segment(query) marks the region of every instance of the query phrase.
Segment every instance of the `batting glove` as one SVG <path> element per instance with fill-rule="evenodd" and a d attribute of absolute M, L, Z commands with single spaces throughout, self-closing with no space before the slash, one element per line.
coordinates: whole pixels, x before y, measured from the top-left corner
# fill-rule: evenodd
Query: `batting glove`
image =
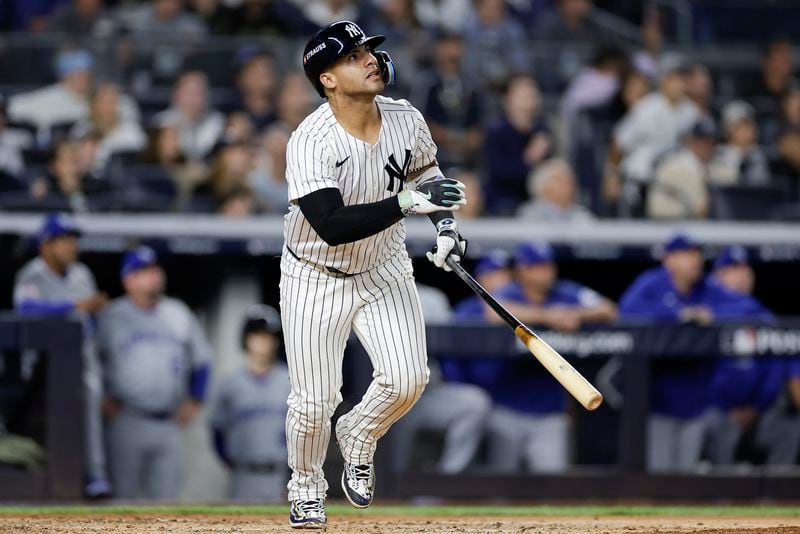
<path fill-rule="evenodd" d="M 423 181 L 411 189 L 403 190 L 398 196 L 398 202 L 405 217 L 412 214 L 426 214 L 441 211 L 457 211 L 461 205 L 466 204 L 465 187 L 463 183 L 457 180 L 440 176 L 436 176 Z"/>
<path fill-rule="evenodd" d="M 446 218 L 439 221 L 436 226 L 438 232 L 436 243 L 431 251 L 426 253 L 426 257 L 437 267 L 442 268 L 448 272 L 452 271 L 445 261 L 449 256 L 459 263 L 466 253 L 467 245 L 467 241 L 459 234 L 456 221 L 452 218 Z"/>

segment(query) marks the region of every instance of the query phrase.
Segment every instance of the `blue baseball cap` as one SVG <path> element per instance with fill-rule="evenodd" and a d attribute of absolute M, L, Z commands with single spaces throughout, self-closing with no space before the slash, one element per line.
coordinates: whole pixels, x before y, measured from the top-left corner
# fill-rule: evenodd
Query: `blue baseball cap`
<path fill-rule="evenodd" d="M 664 254 L 668 253 L 701 248 L 701 244 L 689 235 L 685 233 L 679 232 L 671 236 L 664 245 Z"/>
<path fill-rule="evenodd" d="M 517 266 L 526 266 L 544 263 L 548 263 L 553 261 L 554 255 L 552 247 L 547 242 L 534 242 L 522 244 L 514 251 L 514 261 Z"/>
<path fill-rule="evenodd" d="M 141 245 L 125 253 L 121 263 L 121 277 L 124 277 L 138 270 L 158 264 L 158 259 L 154 250 L 150 246 Z"/>
<path fill-rule="evenodd" d="M 484 274 L 507 268 L 510 266 L 510 255 L 505 250 L 499 249 L 494 249 L 482 258 L 477 264 L 474 270 L 475 276 L 480 276 Z"/>
<path fill-rule="evenodd" d="M 55 212 L 47 215 L 44 220 L 38 232 L 38 240 L 40 244 L 59 237 L 67 235 L 80 236 L 81 232 L 72 216 L 66 213 L 60 212 Z"/>
<path fill-rule="evenodd" d="M 92 56 L 85 50 L 77 49 L 63 52 L 58 55 L 56 59 L 55 66 L 56 73 L 59 78 L 63 77 L 78 71 L 91 71 L 93 64 Z"/>
<path fill-rule="evenodd" d="M 713 267 L 715 270 L 734 265 L 749 264 L 749 255 L 746 249 L 740 245 L 732 245 L 725 248 L 719 253 L 715 259 Z"/>

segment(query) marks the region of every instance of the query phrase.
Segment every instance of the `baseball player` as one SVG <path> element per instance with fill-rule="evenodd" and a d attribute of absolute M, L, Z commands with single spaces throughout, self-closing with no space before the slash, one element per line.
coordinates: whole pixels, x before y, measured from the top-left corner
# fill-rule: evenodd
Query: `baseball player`
<path fill-rule="evenodd" d="M 92 337 L 93 332 L 92 315 L 102 309 L 107 301 L 107 296 L 97 290 L 95 279 L 90 270 L 83 264 L 77 261 L 80 230 L 72 217 L 63 213 L 54 213 L 46 216 L 38 235 L 40 254 L 24 266 L 16 277 L 13 299 L 16 311 L 22 315 L 75 316 L 81 319 L 84 328 L 83 361 L 85 437 L 86 482 L 83 494 L 88 498 L 110 497 L 111 486 L 108 480 L 103 443 L 101 416 L 102 387 L 95 346 Z"/>
<path fill-rule="evenodd" d="M 569 440 L 569 423 L 566 413 L 566 396 L 562 387 L 544 370 L 527 362 L 518 362 L 486 358 L 467 365 L 472 374 L 469 380 L 484 387 L 490 392 L 495 404 L 487 426 L 488 462 L 494 470 L 517 473 L 521 464 L 530 472 L 561 472 L 568 466 Z M 546 243 L 525 243 L 516 248 L 513 256 L 515 280 L 496 291 L 497 299 L 523 321 L 533 324 L 541 324 L 561 330 L 575 330 L 585 323 L 608 322 L 616 318 L 616 305 L 593 290 L 571 281 L 558 279 L 552 248 Z M 501 321 L 494 313 L 484 309 L 480 316 L 491 322 Z M 462 316 L 470 312 L 459 306 Z M 537 391 L 536 395 L 530 395 L 529 391 Z"/>
<path fill-rule="evenodd" d="M 286 455 L 285 424 L 289 391 L 288 373 L 285 365 L 276 361 L 281 342 L 280 335 L 280 316 L 274 308 L 264 305 L 255 305 L 247 312 L 242 330 L 242 347 L 245 353 L 245 365 L 222 380 L 210 416 L 216 450 L 220 459 L 232 469 L 231 498 L 239 500 L 277 501 L 283 498 L 288 471 L 285 462 Z"/>
<path fill-rule="evenodd" d="M 668 360 L 655 362 L 651 396 L 651 414 L 648 421 L 647 437 L 648 441 L 647 465 L 651 471 L 692 471 L 697 469 L 704 445 L 710 436 L 713 420 L 709 386 L 715 365 L 709 360 L 694 359 L 690 361 Z M 625 318 L 669 324 L 690 323 L 705 325 L 714 322 L 723 312 L 721 305 L 731 300 L 731 294 L 716 283 L 711 283 L 703 274 L 703 259 L 699 243 L 690 236 L 682 233 L 676 233 L 665 243 L 661 266 L 642 273 L 625 292 L 620 301 L 620 314 Z"/>
<path fill-rule="evenodd" d="M 466 202 L 463 183 L 442 177 L 436 161 L 436 148 L 424 119 L 408 102 L 378 95 L 394 78 L 394 67 L 388 53 L 374 49 L 385 40 L 383 36 L 367 37 L 361 28 L 347 20 L 324 27 L 309 40 L 303 52 L 304 70 L 316 91 L 328 100 L 311 113 L 293 133 L 287 147 L 287 178 L 290 207 L 285 219 L 280 289 L 283 328 L 291 387 L 286 425 L 289 464 L 292 473 L 288 488 L 291 526 L 321 528 L 326 522 L 324 501 L 328 487 L 322 469 L 331 430 L 330 419 L 341 398 L 343 350 L 352 328 L 369 354 L 374 370 L 372 382 L 360 403 L 339 419 L 334 432 L 345 463 L 341 481 L 347 499 L 360 509 L 371 505 L 375 480 L 373 457 L 378 439 L 416 402 L 428 380 L 424 325 L 410 260 L 405 248 L 405 216 L 428 213 L 437 228 L 436 250 L 427 257 L 441 268 L 450 254 L 458 262 L 465 246 L 451 212 Z"/>
<path fill-rule="evenodd" d="M 115 495 L 121 498 L 175 499 L 180 491 L 182 479 L 181 427 L 189 423 L 200 409 L 209 373 L 208 368 L 212 356 L 210 346 L 195 316 L 183 302 L 163 296 L 165 277 L 152 247 L 140 246 L 123 255 L 121 274 L 125 295 L 114 300 L 100 316 L 97 337 L 106 390 L 103 410 L 108 420 L 107 431 L 112 479 L 115 486 Z"/>
<path fill-rule="evenodd" d="M 717 362 L 711 384 L 712 401 L 720 412 L 714 422 L 711 459 L 714 464 L 727 465 L 734 463 L 737 448 L 743 435 L 750 433 L 754 447 L 766 451 L 766 464 L 775 465 L 794 464 L 800 444 L 800 427 L 795 416 L 787 415 L 782 405 L 777 401 L 787 381 L 787 366 L 784 358 L 725 357 Z M 710 276 L 710 283 L 717 284 L 728 291 L 731 297 L 728 301 L 720 302 L 716 308 L 720 317 L 758 323 L 770 323 L 775 321 L 773 314 L 751 295 L 754 285 L 754 273 L 750 266 L 748 253 L 743 247 L 736 245 L 724 248 L 715 259 L 713 272 Z"/>

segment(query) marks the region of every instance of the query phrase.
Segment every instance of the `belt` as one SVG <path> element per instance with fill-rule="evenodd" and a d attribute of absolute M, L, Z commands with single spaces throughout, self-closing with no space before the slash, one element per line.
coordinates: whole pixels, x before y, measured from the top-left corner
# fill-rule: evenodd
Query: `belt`
<path fill-rule="evenodd" d="M 241 463 L 237 462 L 235 465 L 235 470 L 258 474 L 270 474 L 275 473 L 278 469 L 278 464 L 274 463 L 242 462 Z"/>
<path fill-rule="evenodd" d="M 314 269 L 334 277 L 338 277 L 342 278 L 354 276 L 361 273 L 347 273 L 338 269 L 315 263 L 300 257 L 287 245 L 286 247 L 289 253 L 297 260 L 308 265 Z"/>
<path fill-rule="evenodd" d="M 152 419 L 159 420 L 167 420 L 172 419 L 174 415 L 174 411 L 151 411 L 142 409 L 126 404 L 125 403 L 124 408 L 133 413 L 142 416 Z"/>

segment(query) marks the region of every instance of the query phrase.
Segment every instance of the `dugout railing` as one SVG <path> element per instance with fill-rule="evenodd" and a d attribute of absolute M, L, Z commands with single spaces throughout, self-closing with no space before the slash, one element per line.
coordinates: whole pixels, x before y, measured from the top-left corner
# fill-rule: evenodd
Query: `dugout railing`
<path fill-rule="evenodd" d="M 7 501 L 49 499 L 53 500 L 74 499 L 81 497 L 83 465 L 83 384 L 82 377 L 83 361 L 81 353 L 82 336 L 80 323 L 76 321 L 23 319 L 7 314 L 0 316 L 0 394 L 4 418 L 16 419 L 20 425 L 9 425 L 9 420 L 3 421 L 10 431 L 15 431 L 20 426 L 31 432 L 44 450 L 43 468 L 35 470 L 25 470 L 8 463 L 0 462 L 0 500 Z M 23 364 L 23 360 L 31 364 L 27 370 Z M 32 357 L 22 358 L 25 353 Z"/>

